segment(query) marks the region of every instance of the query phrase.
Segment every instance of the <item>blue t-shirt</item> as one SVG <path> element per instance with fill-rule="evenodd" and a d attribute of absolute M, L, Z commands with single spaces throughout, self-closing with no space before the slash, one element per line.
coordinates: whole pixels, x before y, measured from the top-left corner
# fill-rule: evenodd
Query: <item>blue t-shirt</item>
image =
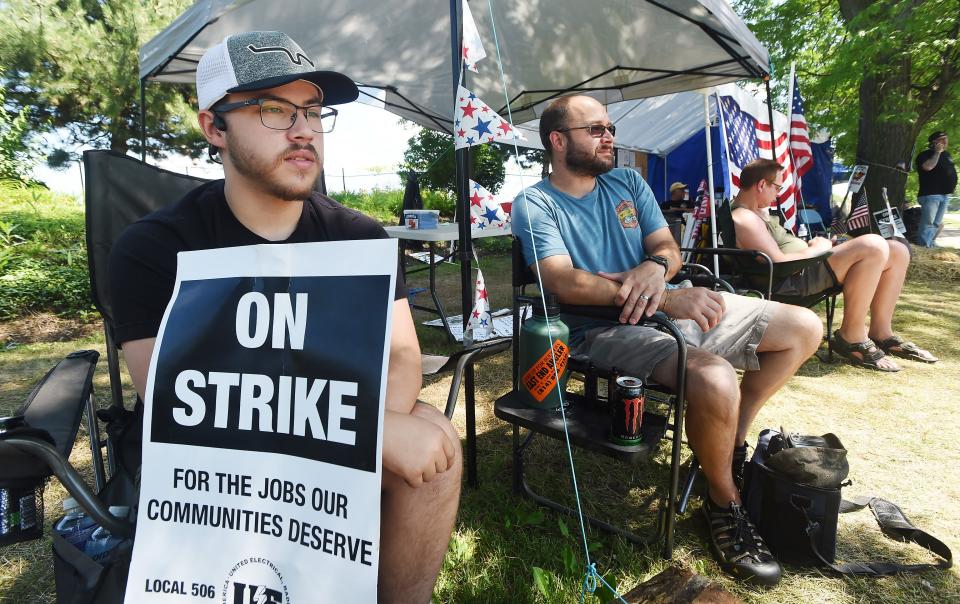
<path fill-rule="evenodd" d="M 521 192 L 514 200 L 511 223 L 514 235 L 521 241 L 526 264 L 554 255 L 569 255 L 575 268 L 593 272 L 619 272 L 633 269 L 644 260 L 643 237 L 668 226 L 648 185 L 636 171 L 628 168 L 617 168 L 598 176 L 594 190 L 581 198 L 576 198 L 556 189 L 547 178 Z"/>
<path fill-rule="evenodd" d="M 547 178 L 521 192 L 514 200 L 511 220 L 513 233 L 521 243 L 526 265 L 553 255 L 569 255 L 574 267 L 594 273 L 627 271 L 639 265 L 647 257 L 643 245 L 643 237 L 668 226 L 648 185 L 636 171 L 628 168 L 617 168 L 598 176 L 594 190 L 579 199 L 556 189 Z M 599 324 L 595 321 L 585 322 L 563 317 L 571 329 L 571 344 L 578 344 L 584 329 Z"/>

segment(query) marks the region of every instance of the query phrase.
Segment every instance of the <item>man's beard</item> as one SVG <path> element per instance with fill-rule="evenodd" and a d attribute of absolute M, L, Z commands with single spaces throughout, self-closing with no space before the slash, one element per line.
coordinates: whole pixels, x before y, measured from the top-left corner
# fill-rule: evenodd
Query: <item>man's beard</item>
<path fill-rule="evenodd" d="M 609 171 L 614 167 L 614 163 L 613 159 L 602 159 L 595 153 L 600 149 L 586 149 L 576 146 L 571 139 L 568 152 L 565 158 L 566 168 L 576 175 L 594 177 Z"/>
<path fill-rule="evenodd" d="M 232 150 L 231 157 L 234 168 L 242 175 L 252 182 L 258 183 L 267 194 L 286 201 L 303 201 L 311 196 L 316 182 L 316 178 L 306 181 L 302 180 L 289 183 L 280 182 L 274 172 L 283 167 L 285 157 L 290 153 L 297 151 L 307 151 L 314 155 L 318 168 L 321 164 L 319 156 L 315 148 L 309 144 L 304 145 L 293 143 L 271 163 L 264 159 L 257 157 L 255 153 L 235 145 Z"/>

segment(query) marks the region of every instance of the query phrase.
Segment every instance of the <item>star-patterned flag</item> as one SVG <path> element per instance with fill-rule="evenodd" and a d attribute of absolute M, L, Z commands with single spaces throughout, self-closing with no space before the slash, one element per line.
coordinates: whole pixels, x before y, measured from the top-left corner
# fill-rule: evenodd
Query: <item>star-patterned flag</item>
<path fill-rule="evenodd" d="M 790 147 L 796 170 L 796 175 L 798 180 L 813 167 L 814 161 L 810 144 L 808 127 L 805 118 L 804 104 L 798 86 L 798 81 L 794 75 L 792 107 L 790 122 Z"/>
<path fill-rule="evenodd" d="M 469 179 L 471 193 L 469 198 L 471 219 L 471 226 L 475 228 L 501 230 L 507 230 L 511 215 L 505 212 L 500 202 L 495 199 L 493 195 L 478 183 Z"/>
<path fill-rule="evenodd" d="M 796 210 L 797 190 L 789 150 L 788 121 L 783 114 L 775 112 L 775 125 L 777 134 L 775 154 L 771 148 L 770 125 L 766 106 L 759 99 L 732 85 L 723 87 L 720 98 L 721 115 L 725 129 L 725 148 L 727 159 L 726 166 L 731 182 L 731 198 L 739 192 L 740 172 L 746 164 L 761 157 L 775 160 L 785 168 L 782 173 L 783 189 L 779 195 L 779 209 L 786 217 L 785 227 L 793 230 L 797 229 Z"/>
<path fill-rule="evenodd" d="M 471 92 L 459 85 L 454 123 L 455 145 L 456 149 L 494 142 L 512 143 L 524 137 L 510 125 L 508 121 L 503 118 Z"/>
<path fill-rule="evenodd" d="M 467 68 L 474 72 L 478 72 L 476 64 L 486 56 L 478 30 L 468 4 L 467 0 L 462 0 L 463 28 L 462 54 L 464 63 Z"/>
<path fill-rule="evenodd" d="M 856 205 L 847 220 L 847 229 L 851 231 L 868 227 L 870 220 L 868 200 L 865 187 Z"/>
<path fill-rule="evenodd" d="M 475 291 L 474 306 L 468 321 L 465 333 L 472 333 L 474 341 L 486 340 L 490 335 L 492 328 L 492 321 L 487 291 L 482 273 L 478 268 Z"/>

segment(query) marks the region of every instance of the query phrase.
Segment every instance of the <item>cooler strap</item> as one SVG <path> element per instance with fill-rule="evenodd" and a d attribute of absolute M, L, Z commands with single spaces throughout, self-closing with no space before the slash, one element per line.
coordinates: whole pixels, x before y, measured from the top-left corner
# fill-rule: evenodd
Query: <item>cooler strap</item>
<path fill-rule="evenodd" d="M 884 562 L 851 562 L 840 564 L 830 563 L 817 548 L 822 525 L 810 519 L 805 506 L 799 505 L 792 501 L 794 507 L 802 511 L 807 523 L 806 532 L 810 540 L 810 548 L 822 564 L 841 574 L 847 574 L 869 576 L 883 576 L 906 572 L 916 572 L 932 569 L 949 569 L 952 565 L 952 552 L 943 542 L 911 524 L 897 504 L 875 497 L 857 497 L 850 501 L 842 499 L 839 513 L 847 513 L 870 507 L 883 533 L 889 537 L 904 542 L 912 542 L 926 549 L 942 559 L 935 564 L 904 564 Z"/>

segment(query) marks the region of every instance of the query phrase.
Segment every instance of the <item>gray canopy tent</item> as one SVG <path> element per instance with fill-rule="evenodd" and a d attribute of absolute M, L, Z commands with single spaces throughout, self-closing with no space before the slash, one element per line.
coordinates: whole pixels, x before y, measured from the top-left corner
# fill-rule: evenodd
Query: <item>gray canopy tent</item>
<path fill-rule="evenodd" d="M 501 114 L 519 124 L 536 118 L 550 100 L 571 91 L 590 92 L 605 104 L 703 88 L 747 78 L 762 78 L 770 72 L 768 52 L 724 0 L 553 0 L 547 3 L 540 0 L 475 0 L 469 5 L 488 56 L 464 85 Z M 385 109 L 431 129 L 452 132 L 455 90 L 461 74 L 461 0 L 288 0 L 279 3 L 262 0 L 200 0 L 140 49 L 141 98 L 149 81 L 193 83 L 196 65 L 204 51 L 232 33 L 249 30 L 281 30 L 294 37 L 319 67 L 344 71 L 362 87 L 368 100 L 382 102 Z M 471 309 L 471 269 L 472 245 L 468 221 L 461 220 L 459 253 L 464 324 Z M 469 216 L 467 188 L 469 149 L 457 151 L 458 216 Z M 473 370 L 469 366 L 465 375 L 469 434 L 473 404 Z M 502 58 L 503 82 L 497 64 L 497 44 Z"/>

